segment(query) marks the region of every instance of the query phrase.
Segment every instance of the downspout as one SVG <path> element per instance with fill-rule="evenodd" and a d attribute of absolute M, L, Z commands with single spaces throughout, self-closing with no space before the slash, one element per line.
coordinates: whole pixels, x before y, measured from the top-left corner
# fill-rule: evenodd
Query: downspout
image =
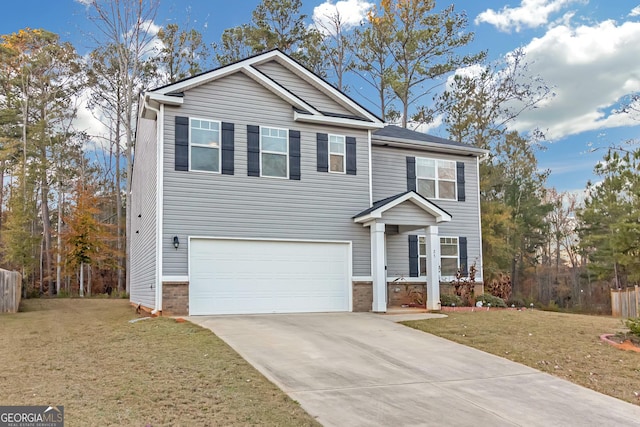
<path fill-rule="evenodd" d="M 477 193 L 478 201 L 478 226 L 480 242 L 479 249 L 479 263 L 478 270 L 480 273 L 484 289 L 484 277 L 483 254 L 483 242 L 482 233 L 481 210 L 481 199 L 480 184 L 481 180 L 479 166 L 480 162 L 487 160 L 489 156 L 488 152 L 480 157 L 476 157 L 476 174 L 478 181 Z"/>
<path fill-rule="evenodd" d="M 372 193 L 373 189 L 372 180 L 372 154 L 373 156 L 372 149 L 372 131 L 370 128 L 368 131 L 368 157 L 369 179 L 369 199 L 370 207 L 374 206 L 373 205 L 373 197 Z"/>
<path fill-rule="evenodd" d="M 161 103 L 159 109 L 152 107 L 149 102 L 149 95 L 145 93 L 144 103 L 144 107 L 156 113 L 156 157 L 156 217 L 156 261 L 155 284 L 155 308 L 150 314 L 155 315 L 162 312 L 162 283 L 161 279 L 162 265 L 162 233 L 161 229 L 162 221 L 162 202 L 163 180 L 162 173 L 163 167 L 162 163 L 163 139 L 163 121 L 164 105 Z"/>

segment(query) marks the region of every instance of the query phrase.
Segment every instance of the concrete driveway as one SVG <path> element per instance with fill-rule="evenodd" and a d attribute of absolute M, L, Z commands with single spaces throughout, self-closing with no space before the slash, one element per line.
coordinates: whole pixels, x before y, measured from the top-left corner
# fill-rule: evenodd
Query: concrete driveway
<path fill-rule="evenodd" d="M 315 314 L 189 317 L 190 321 L 210 329 L 325 426 L 558 426 L 640 426 L 640 407 L 604 395 L 519 364 L 397 324 L 394 316 L 365 313 L 341 313 L 337 314 Z"/>

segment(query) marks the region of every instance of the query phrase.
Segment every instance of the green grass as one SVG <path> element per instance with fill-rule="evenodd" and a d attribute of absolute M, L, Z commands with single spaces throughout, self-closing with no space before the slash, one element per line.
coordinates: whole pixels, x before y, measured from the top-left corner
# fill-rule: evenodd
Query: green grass
<path fill-rule="evenodd" d="M 137 316 L 126 300 L 74 299 L 39 300 L 23 300 L 21 313 L 0 315 L 0 358 L 3 366 L 0 370 L 0 405 L 64 405 L 66 426 L 103 425 L 159 426 L 164 425 L 287 425 L 296 426 L 317 425 L 316 421 L 211 332 L 190 323 L 180 323 L 168 318 L 156 318 L 128 323 Z"/>
<path fill-rule="evenodd" d="M 557 376 L 605 394 L 640 405 L 640 353 L 620 350 L 601 341 L 598 336 L 605 333 L 615 333 L 625 329 L 622 320 L 608 317 L 546 312 L 535 310 L 514 311 L 513 310 L 448 313 L 448 318 L 403 322 L 408 326 L 506 358 Z"/>

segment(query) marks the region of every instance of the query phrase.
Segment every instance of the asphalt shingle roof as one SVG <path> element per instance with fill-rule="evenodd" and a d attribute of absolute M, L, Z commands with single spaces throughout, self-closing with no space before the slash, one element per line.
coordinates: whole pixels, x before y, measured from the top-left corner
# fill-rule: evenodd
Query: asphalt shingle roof
<path fill-rule="evenodd" d="M 394 125 L 388 125 L 383 128 L 377 130 L 373 132 L 374 137 L 376 136 L 394 138 L 407 140 L 428 142 L 452 146 L 459 147 L 464 147 L 468 148 L 473 146 L 463 143 L 454 141 L 423 133 L 404 128 Z"/>

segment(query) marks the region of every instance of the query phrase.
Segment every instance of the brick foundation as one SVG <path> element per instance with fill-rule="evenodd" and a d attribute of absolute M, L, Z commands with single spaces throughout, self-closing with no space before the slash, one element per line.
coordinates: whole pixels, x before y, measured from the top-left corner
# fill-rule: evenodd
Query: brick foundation
<path fill-rule="evenodd" d="M 426 301 L 426 284 L 422 283 L 407 283 L 389 282 L 387 285 L 388 307 L 400 307 L 404 305 L 419 307 L 425 307 Z"/>
<path fill-rule="evenodd" d="M 372 282 L 352 282 L 353 290 L 353 312 L 367 312 L 371 311 L 372 307 L 373 297 L 373 287 Z"/>
<path fill-rule="evenodd" d="M 188 303 L 189 303 L 189 282 L 163 282 L 162 287 L 162 299 L 163 315 L 188 315 L 189 311 Z"/>
<path fill-rule="evenodd" d="M 443 294 L 454 294 L 454 288 L 452 284 L 448 282 L 442 282 L 444 283 L 440 283 L 440 293 Z M 482 282 L 475 282 L 474 287 L 474 295 L 480 295 L 484 294 L 484 286 Z"/>

